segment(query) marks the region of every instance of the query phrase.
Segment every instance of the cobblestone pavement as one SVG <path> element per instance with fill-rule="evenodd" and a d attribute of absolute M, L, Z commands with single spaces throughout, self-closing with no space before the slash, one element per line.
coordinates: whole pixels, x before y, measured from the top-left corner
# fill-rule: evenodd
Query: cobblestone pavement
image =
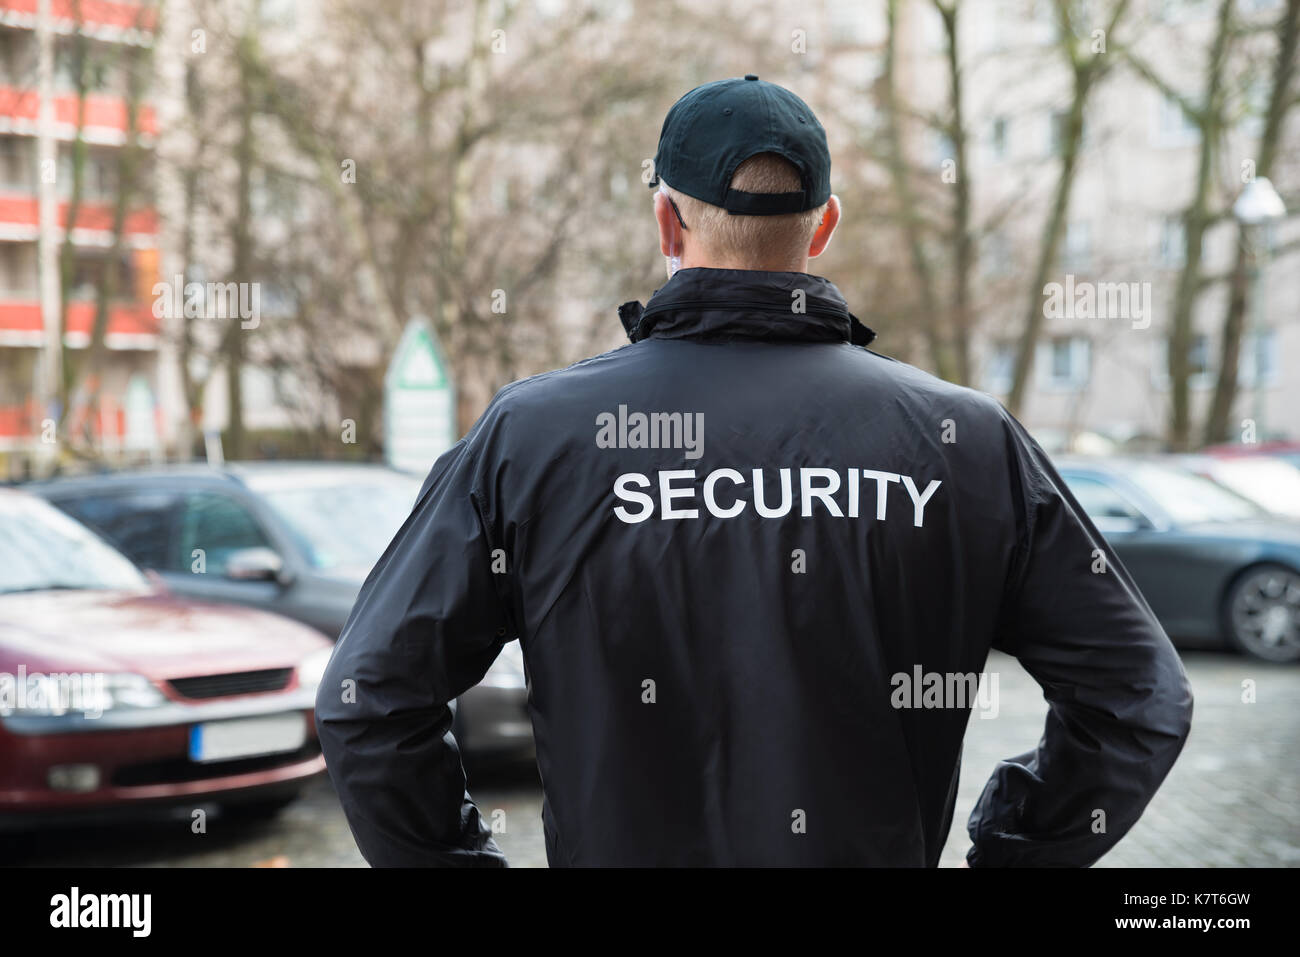
<path fill-rule="evenodd" d="M 1300 668 L 1271 666 L 1226 654 L 1186 653 L 1185 660 L 1196 698 L 1193 732 L 1181 758 L 1140 822 L 1098 866 L 1300 866 Z M 0 841 L 0 863 L 40 865 L 217 866 L 364 866 L 327 780 L 321 779 L 275 821 L 254 824 L 210 818 L 207 834 L 191 835 L 187 818 L 141 826 L 31 833 Z M 966 743 L 956 817 L 941 863 L 957 865 L 966 849 L 965 819 L 997 761 L 1029 750 L 1039 740 L 1046 706 L 1036 685 L 1014 660 L 998 655 L 990 660 L 987 671 L 999 674 L 999 715 L 991 720 L 972 715 Z M 540 792 L 532 768 L 515 766 L 474 769 L 470 789 L 486 817 L 503 810 L 505 829 L 497 838 L 513 866 L 546 866 L 540 819 Z M 1243 703 L 1243 682 L 1254 682 L 1256 703 Z"/>

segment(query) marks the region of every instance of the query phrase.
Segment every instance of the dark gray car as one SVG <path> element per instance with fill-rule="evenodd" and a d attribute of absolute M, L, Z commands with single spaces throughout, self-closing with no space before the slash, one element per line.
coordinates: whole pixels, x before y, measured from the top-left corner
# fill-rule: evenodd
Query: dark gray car
<path fill-rule="evenodd" d="M 409 513 L 421 487 L 421 478 L 375 465 L 319 463 L 232 463 L 218 468 L 183 466 L 32 483 L 28 488 L 99 532 L 138 564 L 157 573 L 179 595 L 263 608 L 309 624 L 333 639 L 340 633 L 367 573 Z M 468 753 L 501 752 L 531 748 L 531 726 L 525 710 L 526 693 L 522 656 L 512 642 L 478 686 L 462 696 L 457 711 L 457 739 Z"/>
<path fill-rule="evenodd" d="M 1285 662 L 1300 661 L 1300 523 L 1272 513 L 1167 458 L 1062 458 L 1055 463 L 1072 492 L 1121 559 L 1170 636 L 1179 644 L 1190 646 L 1228 646 L 1265 660 Z"/>

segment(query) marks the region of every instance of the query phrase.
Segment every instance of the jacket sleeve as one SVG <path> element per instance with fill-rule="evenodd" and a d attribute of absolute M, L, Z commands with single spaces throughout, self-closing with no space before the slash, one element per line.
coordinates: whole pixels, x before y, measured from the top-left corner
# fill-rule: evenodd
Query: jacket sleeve
<path fill-rule="evenodd" d="M 993 646 L 1016 657 L 1042 687 L 1050 707 L 1038 749 L 998 763 L 967 824 L 973 846 L 966 858 L 971 866 L 1090 866 L 1128 833 L 1177 759 L 1190 729 L 1192 694 L 1180 658 L 1128 573 L 1080 507 L 1039 446 L 1012 417 L 1004 415 L 1021 540 L 1004 597 L 1001 634 Z"/>
<path fill-rule="evenodd" d="M 459 751 L 451 732 L 452 714 L 448 703 L 478 683 L 513 633 L 503 588 L 492 571 L 492 550 L 475 483 L 477 463 L 472 433 L 435 463 L 412 512 L 364 583 L 316 693 L 315 719 L 328 770 L 359 848 L 371 866 L 505 866 L 505 860 L 468 793 Z"/>

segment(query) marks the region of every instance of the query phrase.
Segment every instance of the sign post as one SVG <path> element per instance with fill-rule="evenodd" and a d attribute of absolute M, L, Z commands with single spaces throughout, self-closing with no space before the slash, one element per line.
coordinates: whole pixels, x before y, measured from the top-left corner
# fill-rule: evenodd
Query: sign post
<path fill-rule="evenodd" d="M 456 443 L 457 431 L 455 392 L 449 369 L 434 333 L 425 319 L 416 317 L 407 323 L 385 376 L 384 399 L 384 445 L 386 462 L 395 469 L 422 474 L 427 473 L 440 455 Z"/>

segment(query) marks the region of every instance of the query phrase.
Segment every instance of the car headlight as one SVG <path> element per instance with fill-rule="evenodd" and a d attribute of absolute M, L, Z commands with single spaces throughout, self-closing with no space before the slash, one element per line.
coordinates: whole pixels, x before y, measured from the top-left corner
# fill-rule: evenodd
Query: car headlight
<path fill-rule="evenodd" d="M 321 681 L 334 649 L 330 647 L 312 653 L 302 660 L 297 666 L 299 685 L 304 688 L 317 688 Z"/>
<path fill-rule="evenodd" d="M 129 708 L 149 708 L 161 706 L 166 702 L 165 695 L 146 676 L 126 673 L 105 676 L 105 696 L 102 703 L 103 710 Z"/>
<path fill-rule="evenodd" d="M 97 717 L 107 711 L 158 707 L 166 702 L 166 698 L 156 685 L 145 676 L 132 673 L 70 673 L 48 674 L 31 673 L 22 675 L 7 688 L 0 687 L 0 716 L 53 717 L 77 713 L 89 718 Z"/>

